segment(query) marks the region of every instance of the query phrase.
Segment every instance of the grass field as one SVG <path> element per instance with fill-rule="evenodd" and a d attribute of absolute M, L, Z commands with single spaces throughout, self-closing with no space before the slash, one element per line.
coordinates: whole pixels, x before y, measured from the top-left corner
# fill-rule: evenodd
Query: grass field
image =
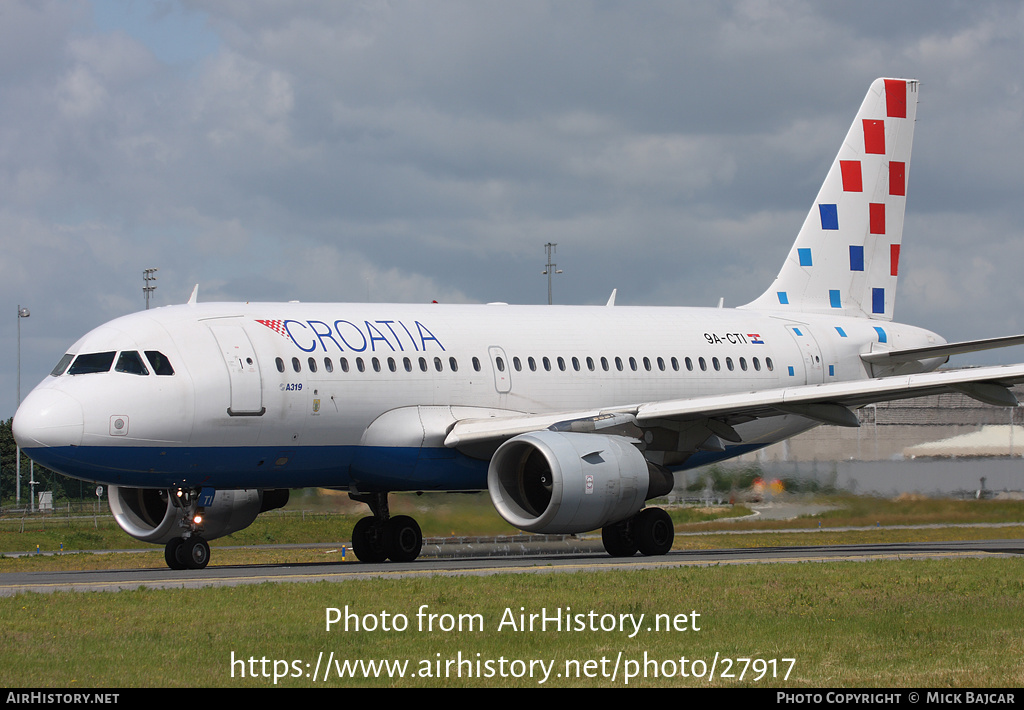
<path fill-rule="evenodd" d="M 258 585 L 192 590 L 140 590 L 111 593 L 24 594 L 0 599 L 0 678 L 7 687 L 208 687 L 450 687 L 622 686 L 755 687 L 1020 687 L 1024 682 L 1024 558 L 991 558 L 918 561 L 731 566 L 640 571 Z M 762 540 L 864 541 L 872 538 L 961 539 L 965 536 L 1021 537 L 1024 530 L 1024 502 L 832 499 L 835 510 L 824 517 L 784 522 L 684 522 L 677 517 L 677 546 L 756 546 Z M 341 540 L 357 516 L 322 513 L 265 518 L 228 543 Z M 428 536 L 473 516 L 473 500 L 457 502 L 453 510 L 418 511 Z M 0 559 L 4 572 L 76 558 L 128 560 L 137 567 L 140 554 Z M 534 628 L 518 628 L 531 614 L 568 615 L 576 628 L 535 619 Z M 801 533 L 727 534 L 749 527 L 807 529 Z M 347 609 L 350 627 L 325 625 L 329 609 Z M 944 522 L 969 525 L 939 530 L 894 528 Z M 93 528 L 97 544 L 108 535 L 87 519 L 63 529 Z M 9 520 L 0 525 L 4 549 L 12 550 L 8 539 L 30 534 L 5 530 Z M 1021 527 L 978 528 L 972 523 L 1021 523 Z M 110 530 L 114 547 L 126 547 L 127 536 Z M 214 551 L 214 562 L 232 563 L 229 550 Z M 831 531 L 852 524 L 872 527 L 852 532 Z M 685 534 L 712 529 L 711 537 Z M 163 564 L 158 547 L 149 557 Z"/>

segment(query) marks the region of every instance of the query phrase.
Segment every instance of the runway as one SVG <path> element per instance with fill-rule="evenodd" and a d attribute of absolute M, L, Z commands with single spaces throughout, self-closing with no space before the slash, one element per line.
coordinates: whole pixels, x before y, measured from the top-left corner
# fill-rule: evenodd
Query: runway
<path fill-rule="evenodd" d="M 89 591 L 117 591 L 145 587 L 151 589 L 175 589 L 262 583 L 267 582 L 294 583 L 422 576 L 586 572 L 722 565 L 959 558 L 972 557 L 1013 556 L 1024 554 L 1024 540 L 1015 539 L 970 541 L 750 548 L 690 551 L 680 550 L 658 557 L 611 558 L 600 549 L 600 542 L 577 544 L 561 552 L 556 544 L 501 556 L 469 555 L 457 557 L 432 557 L 430 551 L 415 562 L 368 565 L 357 562 L 310 563 L 282 565 L 222 566 L 212 564 L 204 570 L 137 569 L 117 570 L 8 573 L 0 575 L 0 596 L 11 596 L 20 592 Z"/>

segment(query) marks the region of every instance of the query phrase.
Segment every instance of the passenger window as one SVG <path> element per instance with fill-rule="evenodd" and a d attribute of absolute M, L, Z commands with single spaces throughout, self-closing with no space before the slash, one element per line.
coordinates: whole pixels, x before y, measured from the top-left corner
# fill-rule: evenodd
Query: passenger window
<path fill-rule="evenodd" d="M 773 371 L 773 363 L 771 359 L 771 358 L 766 357 L 765 362 L 766 367 L 769 371 Z"/>
<path fill-rule="evenodd" d="M 588 370 L 592 372 L 595 371 L 595 362 L 592 357 L 588 356 L 586 359 Z"/>
<path fill-rule="evenodd" d="M 395 359 L 392 357 L 388 357 L 388 367 L 391 372 L 397 372 L 397 365 Z"/>
<path fill-rule="evenodd" d="M 381 372 L 381 366 L 378 358 L 374 357 L 370 359 L 375 372 Z"/>
<path fill-rule="evenodd" d="M 442 362 L 440 358 L 435 356 L 434 360 L 434 364 L 436 372 L 441 372 L 443 368 Z"/>
<path fill-rule="evenodd" d="M 426 359 L 420 356 L 419 361 L 419 365 L 422 372 L 427 372 L 428 370 L 428 365 Z"/>
<path fill-rule="evenodd" d="M 609 371 L 609 365 L 608 361 L 606 357 L 602 356 L 601 361 L 602 368 L 605 372 Z"/>
<path fill-rule="evenodd" d="M 123 351 L 120 355 L 115 366 L 115 371 L 136 375 L 148 375 L 149 373 L 137 351 Z"/>
<path fill-rule="evenodd" d="M 536 371 L 536 363 L 535 359 L 531 356 L 529 356 L 527 362 L 528 360 L 528 365 L 530 370 L 534 372 Z"/>
<path fill-rule="evenodd" d="M 563 357 L 559 356 L 557 360 L 558 367 L 560 371 L 565 371 L 566 367 L 565 362 Z"/>
<path fill-rule="evenodd" d="M 301 370 L 301 363 L 297 357 L 292 357 L 292 365 L 294 372 L 299 373 Z"/>
<path fill-rule="evenodd" d="M 644 356 L 646 357 L 643 357 L 643 364 L 646 371 L 652 371 L 652 366 L 649 357 Z"/>
<path fill-rule="evenodd" d="M 693 371 L 693 366 L 692 361 L 690 357 L 685 357 L 684 360 L 687 371 Z"/>
<path fill-rule="evenodd" d="M 496 356 L 495 361 L 496 367 L 499 372 L 505 372 L 505 365 L 503 360 L 500 356 Z"/>
<path fill-rule="evenodd" d="M 73 354 L 68 353 L 63 356 L 51 372 L 51 376 L 58 377 L 64 373 L 67 370 L 68 366 L 73 358 Z"/>
<path fill-rule="evenodd" d="M 703 371 L 707 371 L 707 367 L 705 359 L 703 357 L 699 357 L 698 360 L 699 366 L 702 372 Z"/>
<path fill-rule="evenodd" d="M 635 358 L 631 356 L 629 360 L 630 367 L 632 371 L 637 371 L 638 367 L 637 368 L 637 363 Z"/>
<path fill-rule="evenodd" d="M 678 359 L 674 356 L 671 359 L 671 364 L 673 371 L 679 371 L 679 363 Z"/>
<path fill-rule="evenodd" d="M 713 366 L 716 371 L 720 371 L 721 367 L 720 363 L 717 357 L 713 357 L 712 362 Z"/>
<path fill-rule="evenodd" d="M 309 356 L 308 360 L 308 364 L 310 372 L 317 372 L 317 366 L 315 358 Z"/>
<path fill-rule="evenodd" d="M 145 355 L 149 362 L 154 373 L 159 376 L 170 376 L 175 373 L 168 359 L 160 351 L 145 351 Z"/>
<path fill-rule="evenodd" d="M 732 360 L 731 357 L 727 357 L 726 360 L 726 364 L 727 368 L 730 372 L 734 370 L 734 365 Z"/>
<path fill-rule="evenodd" d="M 342 371 L 346 373 L 349 372 L 349 364 L 347 358 L 343 357 L 339 359 Z"/>
<path fill-rule="evenodd" d="M 574 371 L 580 371 L 580 364 L 578 358 L 574 356 L 571 360 Z"/>
<path fill-rule="evenodd" d="M 360 373 L 365 372 L 365 365 L 364 360 L 360 357 L 356 357 L 356 365 L 357 369 Z"/>
<path fill-rule="evenodd" d="M 472 365 L 475 372 L 480 372 L 481 368 L 480 362 L 478 357 L 474 356 L 472 359 Z"/>
<path fill-rule="evenodd" d="M 752 359 L 752 363 L 755 371 L 760 371 L 761 367 L 760 366 L 759 358 L 755 357 L 753 358 Z"/>
<path fill-rule="evenodd" d="M 514 369 L 518 372 L 522 370 L 521 359 L 516 355 L 513 359 L 513 365 Z"/>
<path fill-rule="evenodd" d="M 69 375 L 89 374 L 109 371 L 113 363 L 115 352 L 110 352 L 83 354 L 76 358 L 69 371 Z"/>
<path fill-rule="evenodd" d="M 615 358 L 615 362 L 616 368 L 618 371 L 623 371 L 623 364 L 621 358 L 621 357 L 616 356 Z"/>
<path fill-rule="evenodd" d="M 324 364 L 325 370 L 329 373 L 333 372 L 333 364 L 330 358 L 324 357 Z"/>
<path fill-rule="evenodd" d="M 458 367 L 456 359 L 454 357 L 450 357 L 449 362 L 452 372 L 456 372 L 458 371 Z"/>
<path fill-rule="evenodd" d="M 403 360 L 403 364 L 406 372 L 412 372 L 412 363 L 409 357 L 405 357 Z"/>
<path fill-rule="evenodd" d="M 545 356 L 542 359 L 543 366 L 545 371 L 549 371 L 551 370 L 551 366 L 549 358 Z"/>
<path fill-rule="evenodd" d="M 285 363 L 281 357 L 277 357 L 275 361 L 277 369 L 280 373 L 285 373 Z"/>
<path fill-rule="evenodd" d="M 747 371 L 747 364 L 745 358 L 741 357 L 739 360 L 740 369 L 743 371 Z"/>

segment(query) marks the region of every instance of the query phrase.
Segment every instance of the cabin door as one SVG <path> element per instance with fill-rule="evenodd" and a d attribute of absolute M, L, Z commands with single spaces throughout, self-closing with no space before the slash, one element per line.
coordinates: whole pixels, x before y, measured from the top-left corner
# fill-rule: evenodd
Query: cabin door
<path fill-rule="evenodd" d="M 246 333 L 240 325 L 221 324 L 208 324 L 220 348 L 229 374 L 230 392 L 230 404 L 227 411 L 230 416 L 261 416 L 265 411 L 262 400 L 262 379 L 255 350 Z"/>

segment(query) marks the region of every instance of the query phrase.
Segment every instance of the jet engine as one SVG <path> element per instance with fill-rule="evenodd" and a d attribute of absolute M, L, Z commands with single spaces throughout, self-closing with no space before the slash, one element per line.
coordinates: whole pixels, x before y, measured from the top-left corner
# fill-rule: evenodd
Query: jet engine
<path fill-rule="evenodd" d="M 163 544 L 182 535 L 183 529 L 179 522 L 182 518 L 182 511 L 168 490 L 133 488 L 110 485 L 109 490 L 110 507 L 118 525 L 130 536 L 148 543 Z M 266 490 L 256 489 L 234 490 L 225 489 L 216 491 L 213 505 L 203 509 L 202 537 L 208 540 L 218 538 L 248 527 L 259 513 L 281 507 L 288 502 L 289 490 Z"/>
<path fill-rule="evenodd" d="M 672 478 L 651 467 L 641 452 L 626 437 L 545 430 L 518 435 L 502 444 L 492 457 L 488 472 L 488 489 L 493 504 L 503 519 L 522 530 L 538 533 L 574 533 L 592 530 L 630 518 L 644 507 L 645 500 L 669 492 Z"/>

